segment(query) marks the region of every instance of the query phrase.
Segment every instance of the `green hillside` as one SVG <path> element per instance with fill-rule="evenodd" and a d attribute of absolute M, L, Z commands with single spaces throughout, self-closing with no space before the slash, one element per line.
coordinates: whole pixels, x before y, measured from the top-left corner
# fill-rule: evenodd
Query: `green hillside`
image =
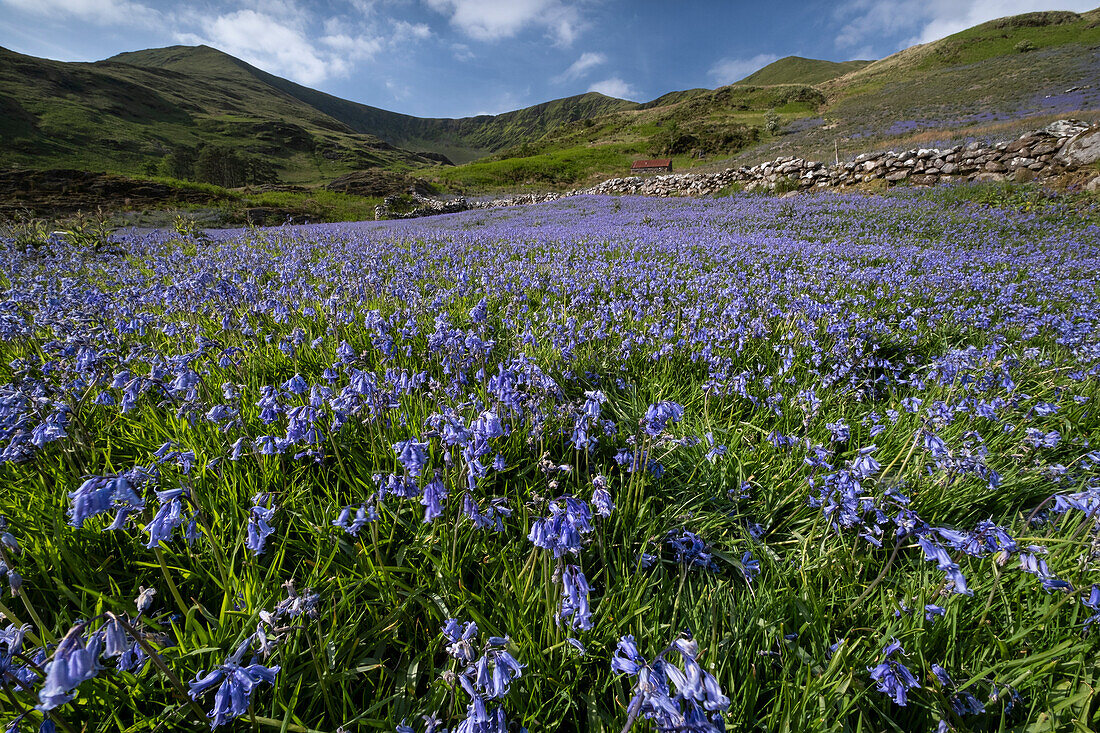
<path fill-rule="evenodd" d="M 119 62 L 65 63 L 29 57 L 0 48 L 0 131 L 5 143 L 0 148 L 0 166 L 77 168 L 125 173 L 146 173 L 175 149 L 220 145 L 259 165 L 274 169 L 284 182 L 316 182 L 363 167 L 410 168 L 431 164 L 429 159 L 398 149 L 375 136 L 364 134 L 242 72 L 217 64 L 182 72 L 167 68 L 140 68 Z M 217 59 L 212 54 L 199 54 L 199 60 Z"/>
<path fill-rule="evenodd" d="M 824 94 L 813 86 L 792 84 L 769 86 L 732 85 L 713 90 L 699 90 L 667 95 L 652 103 L 558 126 L 540 139 L 501 151 L 497 155 L 461 166 L 432 171 L 437 181 L 466 190 L 490 188 L 567 188 L 628 174 L 631 161 L 642 157 L 672 157 L 675 171 L 694 166 L 707 159 L 726 158 L 762 140 L 765 115 L 772 110 L 782 119 L 791 120 L 815 113 L 826 101 Z"/>
<path fill-rule="evenodd" d="M 457 162 L 464 162 L 528 140 L 536 139 L 561 123 L 595 116 L 615 110 L 636 107 L 635 103 L 591 92 L 497 115 L 485 115 L 458 119 L 414 117 L 342 99 L 295 83 L 265 72 L 229 55 L 205 46 L 191 47 L 178 46 L 120 54 L 100 64 L 121 63 L 145 69 L 153 68 L 173 70 L 197 78 L 212 78 L 225 82 L 244 80 L 249 84 L 261 83 L 343 124 L 357 132 L 376 136 L 395 146 L 407 149 L 440 153 Z"/>
<path fill-rule="evenodd" d="M 811 59 L 795 56 L 789 56 L 778 60 L 749 75 L 736 83 L 742 85 L 805 84 L 814 85 L 831 80 L 862 68 L 872 63 L 872 61 L 858 60 L 839 62 Z"/>
<path fill-rule="evenodd" d="M 786 127 L 779 137 L 741 156 L 736 162 L 755 162 L 779 155 L 798 155 L 819 160 L 832 158 L 836 145 L 844 158 L 867 150 L 943 145 L 974 139 L 1004 139 L 1062 117 L 1100 120 L 1100 9 L 1080 14 L 1065 12 L 1030 13 L 991 21 L 933 42 L 915 46 L 818 85 L 828 100 L 816 116 Z"/>
<path fill-rule="evenodd" d="M 412 117 L 335 97 L 272 75 L 213 48 L 180 46 L 125 53 L 96 63 L 61 63 L 0 50 L 0 166 L 99 170 L 118 173 L 191 177 L 189 165 L 201 167 L 203 150 L 228 154 L 243 181 L 316 185 L 364 168 L 411 172 L 457 190 L 570 187 L 629 172 L 629 162 L 640 157 L 672 157 L 676 169 L 760 162 L 783 154 L 822 159 L 880 148 L 949 143 L 978 137 L 1007 136 L 1064 115 L 1100 120 L 1100 9 L 1085 13 L 1055 12 L 1030 13 L 991 21 L 934 42 L 915 46 L 878 61 L 831 62 L 791 56 L 772 63 L 727 88 L 675 90 L 643 104 L 587 93 L 501 114 L 454 119 Z M 441 166 L 441 155 L 464 166 Z"/>
<path fill-rule="evenodd" d="M 163 172 L 164 160 L 175 150 L 217 146 L 233 151 L 251 166 L 284 183 L 320 184 L 348 172 L 368 168 L 403 170 L 435 166 L 438 162 L 424 153 L 438 153 L 464 161 L 543 135 L 558 124 L 637 105 L 593 93 L 554 101 L 499 115 L 452 120 L 415 118 L 343 100 L 269 74 L 208 46 L 176 46 L 122 54 L 95 63 L 67 63 L 35 58 L 0 48 L 0 166 L 91 169 L 130 174 Z"/>

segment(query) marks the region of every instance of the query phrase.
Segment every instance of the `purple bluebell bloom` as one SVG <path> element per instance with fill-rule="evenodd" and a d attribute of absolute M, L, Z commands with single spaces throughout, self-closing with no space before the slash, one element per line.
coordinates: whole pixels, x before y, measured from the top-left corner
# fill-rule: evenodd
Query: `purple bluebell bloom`
<path fill-rule="evenodd" d="M 895 703 L 901 706 L 907 705 L 907 699 L 908 691 L 920 687 L 919 681 L 903 663 L 891 658 L 895 653 L 904 654 L 904 650 L 896 639 L 883 649 L 883 661 L 874 667 L 869 667 L 870 677 L 876 684 L 877 689 L 891 697 Z"/>
<path fill-rule="evenodd" d="M 279 666 L 267 667 L 255 662 L 244 666 L 239 662 L 248 644 L 247 640 L 225 663 L 207 673 L 200 671 L 189 685 L 191 698 L 195 701 L 217 685 L 213 707 L 207 716 L 211 718 L 211 729 L 216 728 L 246 714 L 254 691 L 262 684 L 273 685 L 277 674 L 281 670 Z"/>
<path fill-rule="evenodd" d="M 268 507 L 262 506 L 268 502 L 267 496 L 261 493 L 253 497 L 247 527 L 247 534 L 246 547 L 257 555 L 262 554 L 265 548 L 266 540 L 274 532 L 269 523 L 275 512 L 275 506 Z"/>
<path fill-rule="evenodd" d="M 80 683 L 96 677 L 101 668 L 99 658 L 102 651 L 102 635 L 94 634 L 86 639 L 84 633 L 84 624 L 77 624 L 59 643 L 51 659 L 44 667 L 45 679 L 39 693 L 39 710 L 48 711 L 65 704 L 73 699 L 75 689 Z"/>
<path fill-rule="evenodd" d="M 683 414 L 683 407 L 677 403 L 669 401 L 660 401 L 648 407 L 642 422 L 646 433 L 654 438 L 660 435 L 667 429 L 669 423 L 677 424 L 681 421 Z"/>
<path fill-rule="evenodd" d="M 562 572 L 562 581 L 563 585 L 561 607 L 558 617 L 559 620 L 567 620 L 572 628 L 586 630 L 592 628 L 591 613 L 589 606 L 589 585 L 580 567 L 575 565 L 566 565 Z"/>

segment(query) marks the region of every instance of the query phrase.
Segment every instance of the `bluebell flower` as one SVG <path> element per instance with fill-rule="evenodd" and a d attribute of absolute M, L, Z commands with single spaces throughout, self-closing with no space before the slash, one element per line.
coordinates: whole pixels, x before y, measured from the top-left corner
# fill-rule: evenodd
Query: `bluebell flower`
<path fill-rule="evenodd" d="M 677 424 L 681 421 L 683 414 L 683 407 L 677 403 L 669 401 L 660 401 L 648 407 L 642 422 L 646 434 L 656 437 L 662 434 L 667 428 L 669 423 Z"/>
<path fill-rule="evenodd" d="M 717 564 L 704 540 L 697 535 L 684 529 L 678 536 L 675 532 L 670 532 L 666 537 L 665 542 L 673 548 L 677 561 L 689 566 L 702 568 L 713 571 L 717 570 Z"/>
<path fill-rule="evenodd" d="M 94 634 L 85 640 L 83 623 L 72 628 L 57 646 L 50 661 L 45 664 L 45 679 L 39 693 L 39 710 L 48 711 L 73 700 L 75 688 L 83 682 L 94 678 L 102 668 L 99 659 L 102 648 L 102 635 Z"/>
<path fill-rule="evenodd" d="M 420 501 L 425 506 L 424 523 L 430 523 L 443 514 L 443 502 L 447 499 L 448 493 L 445 485 L 437 475 L 432 481 L 425 485 Z"/>
<path fill-rule="evenodd" d="M 471 662 L 474 658 L 472 640 L 478 635 L 478 628 L 475 622 L 460 623 L 457 619 L 451 618 L 446 621 L 442 629 L 443 636 L 450 643 L 447 647 L 447 651 L 452 657 L 461 662 Z"/>
<path fill-rule="evenodd" d="M 833 423 L 827 424 L 826 428 L 830 431 L 833 442 L 838 442 L 843 443 L 848 441 L 850 437 L 850 428 L 848 424 L 842 420 L 840 420 Z"/>
<path fill-rule="evenodd" d="M 320 595 L 309 588 L 299 594 L 296 590 L 294 580 L 288 580 L 282 585 L 287 592 L 287 597 L 276 604 L 271 614 L 271 619 L 276 620 L 285 616 L 291 618 L 297 618 L 303 615 L 315 618 L 317 614 L 317 605 L 320 600 Z"/>
<path fill-rule="evenodd" d="M 1069 582 L 1059 579 L 1051 574 L 1045 560 L 1030 552 L 1020 553 L 1020 566 L 1022 570 L 1039 578 L 1044 589 L 1049 593 L 1055 590 L 1070 592 L 1074 589 Z"/>
<path fill-rule="evenodd" d="M 130 647 L 131 643 L 119 619 L 115 618 L 110 618 L 102 630 L 104 642 L 103 655 L 105 657 L 121 656 Z"/>
<path fill-rule="evenodd" d="M 593 479 L 594 487 L 591 500 L 591 504 L 595 509 L 597 514 L 604 518 L 609 518 L 615 506 L 606 485 L 606 481 L 602 476 L 598 476 Z"/>
<path fill-rule="evenodd" d="M 575 565 L 565 565 L 561 575 L 563 586 L 561 608 L 558 615 L 559 620 L 567 620 L 572 628 L 586 630 L 592 628 L 591 613 L 589 606 L 589 597 L 590 589 L 587 581 L 580 567 Z"/>
<path fill-rule="evenodd" d="M 487 319 L 488 311 L 488 306 L 487 299 L 483 297 L 476 305 L 469 310 L 468 314 L 472 323 L 477 324 L 483 323 Z"/>
<path fill-rule="evenodd" d="M 944 572 L 947 578 L 951 583 L 955 592 L 965 595 L 973 595 L 973 591 L 968 589 L 965 578 L 959 567 L 950 557 L 944 548 L 930 539 L 926 534 L 918 538 L 918 543 L 924 552 L 926 559 L 937 563 L 938 569 Z"/>
<path fill-rule="evenodd" d="M 132 482 L 136 479 L 142 483 L 147 476 L 142 469 L 138 468 L 125 473 L 111 476 L 89 478 L 75 491 L 69 494 L 71 505 L 69 510 L 70 524 L 75 527 L 80 527 L 90 518 L 112 511 L 117 512 L 112 528 L 121 528 L 128 516 L 144 509 L 144 500 L 134 492 Z"/>
<path fill-rule="evenodd" d="M 397 442 L 392 446 L 397 455 L 398 459 L 412 477 L 420 476 L 428 460 L 427 451 L 429 443 L 416 441 L 411 439 Z"/>
<path fill-rule="evenodd" d="M 592 531 L 591 518 L 591 511 L 586 502 L 570 496 L 562 496 L 550 503 L 550 516 L 534 521 L 527 538 L 537 546 L 554 552 L 554 557 L 558 558 L 567 553 L 578 553 L 581 547 L 582 536 Z"/>
<path fill-rule="evenodd" d="M 741 557 L 739 570 L 747 582 L 751 584 L 760 574 L 759 560 L 754 559 L 750 551 L 745 551 Z"/>
<path fill-rule="evenodd" d="M 634 695 L 627 708 L 638 710 L 642 716 L 653 721 L 660 731 L 690 730 L 702 733 L 717 733 L 725 729 L 720 713 L 729 708 L 730 702 L 721 689 L 716 679 L 696 661 L 697 645 L 689 638 L 678 639 L 649 664 L 641 655 L 632 636 L 621 637 L 612 659 L 612 670 L 635 678 Z M 666 659 L 667 654 L 674 650 L 680 654 L 683 667 L 676 666 Z"/>
<path fill-rule="evenodd" d="M 200 671 L 189 685 L 191 698 L 196 700 L 217 685 L 213 709 L 207 714 L 211 719 L 211 729 L 216 728 L 246 714 L 254 691 L 262 684 L 273 685 L 277 674 L 281 670 L 279 666 L 267 667 L 255 662 L 246 666 L 240 665 L 240 659 L 247 644 L 241 647 L 223 664 L 207 673 Z"/>
<path fill-rule="evenodd" d="M 152 520 L 145 526 L 144 530 L 149 536 L 146 548 L 154 548 L 161 542 L 170 542 L 173 532 L 184 522 L 182 500 L 187 494 L 185 489 L 172 489 L 170 490 L 156 492 L 160 505 Z"/>
<path fill-rule="evenodd" d="M 248 518 L 246 547 L 257 555 L 262 554 L 265 548 L 266 539 L 274 532 L 269 523 L 275 512 L 275 506 L 269 507 L 261 506 L 269 501 L 266 495 L 261 493 L 253 497 L 253 505 L 250 510 Z"/>
<path fill-rule="evenodd" d="M 869 667 L 870 677 L 876 684 L 877 689 L 891 697 L 898 705 L 903 706 L 907 705 L 907 695 L 909 690 L 919 688 L 919 682 L 905 665 L 891 657 L 896 653 L 905 654 L 899 642 L 895 640 L 883 650 L 883 661 L 874 667 Z"/>
<path fill-rule="evenodd" d="M 1084 625 L 1086 631 L 1091 624 L 1100 621 L 1100 587 L 1093 583 L 1088 598 L 1082 598 L 1083 605 L 1091 610 L 1092 614 L 1085 620 Z"/>
<path fill-rule="evenodd" d="M 357 507 L 349 506 L 343 507 L 336 520 L 332 522 L 333 526 L 341 528 L 348 534 L 353 536 L 357 536 L 360 530 L 369 523 L 378 519 L 378 516 L 373 506 L 369 506 L 365 504 Z M 355 517 L 351 518 L 351 512 L 355 508 Z"/>
<path fill-rule="evenodd" d="M 303 394 L 309 389 L 309 385 L 301 375 L 297 373 L 287 381 L 280 387 L 284 390 L 298 396 Z"/>
<path fill-rule="evenodd" d="M 925 619 L 930 622 L 934 622 L 936 618 L 945 615 L 945 609 L 937 605 L 931 604 L 925 604 Z"/>

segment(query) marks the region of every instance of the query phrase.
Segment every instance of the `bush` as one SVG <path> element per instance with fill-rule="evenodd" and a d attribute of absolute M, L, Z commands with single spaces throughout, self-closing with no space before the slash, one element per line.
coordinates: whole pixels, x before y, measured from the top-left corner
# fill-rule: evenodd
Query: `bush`
<path fill-rule="evenodd" d="M 800 187 L 799 182 L 796 178 L 788 176 L 776 182 L 773 190 L 775 194 L 783 194 L 798 190 Z"/>
<path fill-rule="evenodd" d="M 779 114 L 774 109 L 770 109 L 765 113 L 764 122 L 765 130 L 770 134 L 774 135 L 778 133 L 781 125 L 781 119 Z"/>
<path fill-rule="evenodd" d="M 1026 53 L 1035 50 L 1036 46 L 1034 42 L 1029 39 L 1025 39 L 1018 42 L 1013 48 L 1019 53 Z"/>

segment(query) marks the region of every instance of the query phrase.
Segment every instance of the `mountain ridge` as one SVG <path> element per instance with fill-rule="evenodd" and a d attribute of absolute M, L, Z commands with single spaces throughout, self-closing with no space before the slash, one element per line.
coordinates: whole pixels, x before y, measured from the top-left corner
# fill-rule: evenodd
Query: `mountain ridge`
<path fill-rule="evenodd" d="M 344 99 L 280 78 L 210 46 L 175 46 L 126 52 L 96 62 L 58 62 L 0 50 L 0 165 L 94 169 L 129 174 L 162 170 L 172 154 L 212 147 L 229 151 L 254 170 L 288 184 L 314 185 L 366 168 L 413 172 L 460 185 L 467 167 L 443 170 L 440 161 L 467 162 L 479 171 L 466 178 L 480 185 L 569 185 L 622 169 L 631 157 L 670 155 L 678 168 L 709 160 L 767 159 L 778 154 L 817 155 L 857 145 L 867 147 L 910 135 L 973 129 L 1037 116 L 1100 108 L 1100 8 L 1086 13 L 1040 12 L 997 19 L 875 61 L 836 62 L 793 56 L 782 58 L 723 88 L 675 90 L 642 104 L 589 92 L 499 114 L 457 118 L 420 118 Z"/>

